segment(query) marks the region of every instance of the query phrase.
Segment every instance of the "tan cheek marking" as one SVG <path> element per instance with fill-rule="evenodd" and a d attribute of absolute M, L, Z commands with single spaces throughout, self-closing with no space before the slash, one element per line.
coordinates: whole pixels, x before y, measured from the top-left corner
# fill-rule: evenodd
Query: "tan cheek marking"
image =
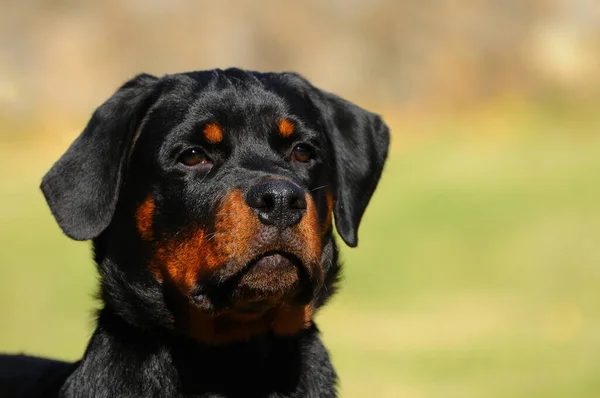
<path fill-rule="evenodd" d="M 282 119 L 279 124 L 279 132 L 282 137 L 286 138 L 290 136 L 294 133 L 294 125 L 287 119 Z"/>
<path fill-rule="evenodd" d="M 154 201 L 151 195 L 137 208 L 136 213 L 136 226 L 141 237 L 145 240 L 151 240 L 153 237 L 152 225 L 153 223 L 153 218 L 155 210 L 155 206 Z"/>
<path fill-rule="evenodd" d="M 223 139 L 223 132 L 221 127 L 215 123 L 211 123 L 206 125 L 203 131 L 206 138 L 208 142 L 212 144 L 216 144 L 222 141 Z"/>
<path fill-rule="evenodd" d="M 208 273 L 220 264 L 226 259 L 216 251 L 210 241 L 206 238 L 207 234 L 205 230 L 200 229 L 193 232 L 189 238 L 181 241 L 166 241 L 159 248 L 156 253 L 156 257 L 163 266 L 169 277 L 180 289 L 186 295 L 196 284 L 198 278 Z"/>
<path fill-rule="evenodd" d="M 226 196 L 217 212 L 214 232 L 210 233 L 202 229 L 189 232 L 187 238 L 178 240 L 166 238 L 160 243 L 155 253 L 155 257 L 163 271 L 169 275 L 163 279 L 172 280 L 183 294 L 187 294 L 195 286 L 198 279 L 209 274 L 232 258 L 242 262 L 250 260 L 251 250 L 250 246 L 257 231 L 257 218 L 246 204 L 241 190 L 236 190 Z"/>
<path fill-rule="evenodd" d="M 333 195 L 331 191 L 327 189 L 326 194 L 326 198 L 327 212 L 325 220 L 323 224 L 322 231 L 323 235 L 329 231 L 332 225 L 333 206 L 334 204 Z"/>
<path fill-rule="evenodd" d="M 223 203 L 217 214 L 215 225 L 216 236 L 215 237 L 215 249 L 222 253 L 228 258 L 233 258 L 243 262 L 251 260 L 251 246 L 260 227 L 258 219 L 254 213 L 246 203 L 243 194 L 241 190 L 235 190 L 229 194 L 224 198 Z"/>
<path fill-rule="evenodd" d="M 320 263 L 321 251 L 321 237 L 319 233 L 318 216 L 315 204 L 310 195 L 306 194 L 306 199 L 307 207 L 305 215 L 298 225 L 298 232 L 302 241 L 305 245 L 306 256 Z"/>

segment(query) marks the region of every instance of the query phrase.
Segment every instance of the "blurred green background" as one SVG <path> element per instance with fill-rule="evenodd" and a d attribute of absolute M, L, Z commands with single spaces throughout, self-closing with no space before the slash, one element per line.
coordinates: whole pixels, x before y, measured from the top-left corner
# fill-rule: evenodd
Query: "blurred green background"
<path fill-rule="evenodd" d="M 417 1 L 367 0 L 286 2 L 276 1 L 109 1 L 33 0 L 18 2 L 1 1 L 0 19 L 0 350 L 72 359 L 80 358 L 93 328 L 96 280 L 89 243 L 69 241 L 55 224 L 37 187 L 42 175 L 74 139 L 93 110 L 125 80 L 141 71 L 157 74 L 234 65 L 255 70 L 297 70 L 318 85 L 383 115 L 393 131 L 391 154 L 383 178 L 361 226 L 359 248 L 343 250 L 345 274 L 341 293 L 316 317 L 341 379 L 341 397 L 600 397 L 600 111 L 600 4 L 595 0 Z"/>

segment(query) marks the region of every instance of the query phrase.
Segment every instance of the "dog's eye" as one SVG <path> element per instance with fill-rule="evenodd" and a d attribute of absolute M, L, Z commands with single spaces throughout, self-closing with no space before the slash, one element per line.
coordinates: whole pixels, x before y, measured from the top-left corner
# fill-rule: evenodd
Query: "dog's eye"
<path fill-rule="evenodd" d="M 312 150 L 308 145 L 300 144 L 301 145 L 296 145 L 292 151 L 291 156 L 291 158 L 293 161 L 305 163 L 312 159 L 313 155 Z"/>
<path fill-rule="evenodd" d="M 179 158 L 179 162 L 187 166 L 206 165 L 212 165 L 211 159 L 207 156 L 203 150 L 197 148 L 193 148 L 187 150 L 181 154 Z"/>

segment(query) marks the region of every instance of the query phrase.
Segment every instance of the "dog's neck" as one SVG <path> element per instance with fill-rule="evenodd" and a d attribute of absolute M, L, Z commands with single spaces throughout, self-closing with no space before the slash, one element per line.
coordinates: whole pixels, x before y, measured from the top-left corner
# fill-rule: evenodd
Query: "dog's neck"
<path fill-rule="evenodd" d="M 100 391 L 99 386 L 110 386 L 113 396 L 159 396 L 246 397 L 251 396 L 272 397 L 320 396 L 333 397 L 336 378 L 327 353 L 320 340 L 315 326 L 289 337 L 281 338 L 268 333 L 248 341 L 216 346 L 204 345 L 183 337 L 165 333 L 158 334 L 132 326 L 106 306 L 99 314 L 98 325 L 79 367 L 63 387 L 63 396 L 93 396 L 92 391 Z"/>

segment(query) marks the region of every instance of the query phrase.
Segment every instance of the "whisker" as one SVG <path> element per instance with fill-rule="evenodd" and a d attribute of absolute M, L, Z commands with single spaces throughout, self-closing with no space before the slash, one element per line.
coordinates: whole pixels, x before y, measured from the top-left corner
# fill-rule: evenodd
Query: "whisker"
<path fill-rule="evenodd" d="M 208 235 L 207 236 L 206 242 L 208 242 L 212 240 L 218 236 L 219 235 L 223 235 L 223 233 L 219 232 L 215 232 Z"/>
<path fill-rule="evenodd" d="M 210 233 L 205 236 L 205 238 L 209 239 L 216 235 L 218 232 L 216 231 L 211 233 Z"/>
<path fill-rule="evenodd" d="M 179 235 L 183 233 L 185 229 L 185 227 L 180 228 L 178 231 L 177 230 L 173 236 L 173 238 L 177 238 L 178 236 Z"/>
<path fill-rule="evenodd" d="M 310 190 L 310 192 L 312 192 L 328 187 L 328 185 L 322 185 L 324 186 L 320 186 Z"/>

